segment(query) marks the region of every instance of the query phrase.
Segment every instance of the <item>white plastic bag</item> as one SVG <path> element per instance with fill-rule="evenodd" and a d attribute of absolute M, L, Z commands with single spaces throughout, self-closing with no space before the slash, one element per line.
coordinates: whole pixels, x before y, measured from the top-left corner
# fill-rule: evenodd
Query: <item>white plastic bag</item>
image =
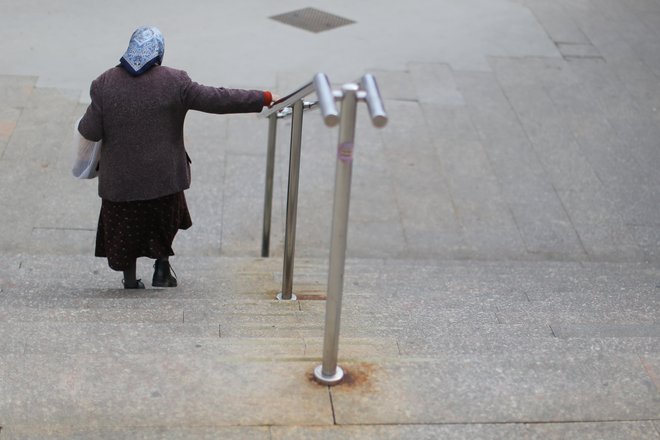
<path fill-rule="evenodd" d="M 91 179 L 97 177 L 98 171 L 98 165 L 101 154 L 102 141 L 95 142 L 85 139 L 78 130 L 79 121 L 83 118 L 79 118 L 74 125 L 74 137 L 73 141 L 74 151 L 74 156 L 72 172 L 73 176 L 78 179 Z"/>

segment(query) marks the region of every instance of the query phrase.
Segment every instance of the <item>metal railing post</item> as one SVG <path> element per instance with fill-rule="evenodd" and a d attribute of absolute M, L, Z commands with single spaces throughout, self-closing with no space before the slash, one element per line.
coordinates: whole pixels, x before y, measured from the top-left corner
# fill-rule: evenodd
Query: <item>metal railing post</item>
<path fill-rule="evenodd" d="M 296 298 L 292 292 L 293 288 L 293 271 L 294 263 L 297 210 L 300 164 L 304 104 L 302 100 L 298 100 L 293 104 L 292 117 L 291 140 L 289 167 L 289 179 L 287 201 L 284 257 L 283 266 L 282 291 L 277 295 L 277 299 L 284 300 L 295 300 Z"/>
<path fill-rule="evenodd" d="M 322 73 L 317 73 L 311 81 L 294 92 L 279 100 L 270 107 L 262 112 L 261 117 L 269 118 L 269 127 L 266 176 L 262 236 L 262 242 L 261 257 L 269 257 L 272 215 L 273 181 L 274 169 L 277 119 L 288 117 L 293 114 L 293 106 L 314 91 L 319 99 L 315 102 L 302 102 L 303 111 L 319 106 L 325 123 L 329 127 L 335 126 L 339 121 L 338 111 L 335 104 L 334 97 L 328 77 Z M 289 213 L 293 214 L 294 223 L 293 224 L 295 234 L 295 207 L 289 202 L 288 208 L 294 207 L 287 210 L 287 221 Z M 297 183 L 294 200 L 294 205 L 297 198 Z M 282 292 L 286 293 L 289 289 L 285 287 Z M 292 188 L 290 178 L 288 188 Z M 293 250 L 293 244 L 287 248 Z M 287 229 L 292 223 L 287 223 Z M 289 177 L 292 176 L 290 167 Z M 292 125 L 292 134 L 295 129 Z M 292 195 L 291 190 L 288 195 Z"/>
<path fill-rule="evenodd" d="M 275 113 L 269 117 L 266 175 L 263 222 L 262 244 L 261 257 L 269 257 L 270 236 L 272 213 L 273 185 L 276 141 L 277 127 L 277 114 Z"/>
<path fill-rule="evenodd" d="M 344 272 L 347 238 L 353 155 L 358 94 L 359 86 L 355 84 L 347 84 L 342 87 L 343 97 L 341 103 L 339 137 L 337 153 L 330 254 L 326 307 L 323 358 L 323 363 L 314 369 L 314 376 L 319 382 L 329 385 L 337 384 L 344 376 L 343 370 L 337 364 L 341 309 L 344 277 Z"/>

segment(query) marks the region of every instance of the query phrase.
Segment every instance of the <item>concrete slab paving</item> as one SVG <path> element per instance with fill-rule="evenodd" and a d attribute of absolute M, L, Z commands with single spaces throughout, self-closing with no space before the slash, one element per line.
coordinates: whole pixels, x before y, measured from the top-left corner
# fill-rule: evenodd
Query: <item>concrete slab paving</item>
<path fill-rule="evenodd" d="M 638 356 L 614 355 L 595 357 L 577 355 L 559 360 L 554 357 L 520 355 L 501 357 L 495 354 L 485 362 L 473 362 L 468 356 L 458 359 L 449 357 L 426 362 L 402 362 L 374 365 L 347 365 L 347 369 L 354 368 L 357 376 L 365 375 L 371 379 L 362 387 L 338 386 L 331 389 L 336 419 L 339 425 L 360 423 L 375 424 L 389 423 L 404 424 L 452 423 L 539 422 L 611 421 L 655 418 L 660 410 L 658 406 L 658 390 L 651 386 Z M 615 404 L 607 397 L 624 390 L 631 397 Z M 395 402 L 389 405 L 378 405 L 384 401 Z M 598 401 L 608 401 L 603 406 Z"/>
<path fill-rule="evenodd" d="M 528 9 L 509 0 L 456 2 L 448 1 L 432 5 L 424 1 L 411 2 L 405 9 L 372 1 L 358 5 L 348 2 L 336 3 L 331 7 L 317 0 L 304 4 L 356 21 L 355 25 L 345 26 L 334 31 L 313 34 L 273 21 L 267 17 L 299 9 L 302 5 L 292 1 L 282 4 L 259 3 L 259 7 L 237 5 L 220 11 L 212 4 L 200 4 L 182 12 L 175 2 L 146 3 L 133 11 L 128 21 L 123 13 L 130 4 L 121 3 L 92 8 L 84 3 L 59 2 L 44 6 L 34 2 L 11 4 L 15 13 L 3 19 L 0 50 L 5 56 L 5 73 L 17 75 L 31 74 L 39 77 L 39 85 L 85 89 L 92 78 L 118 61 L 133 29 L 148 22 L 160 27 L 168 41 L 168 64 L 185 66 L 192 76 L 202 82 L 232 84 L 236 86 L 272 86 L 278 72 L 299 72 L 308 80 L 318 71 L 325 71 L 342 81 L 349 81 L 369 68 L 403 69 L 409 61 L 433 62 L 441 57 L 464 69 L 487 69 L 486 55 L 515 56 L 537 55 L 558 56 L 557 50 Z M 20 34 L 26 26 L 53 29 L 77 29 L 76 32 L 56 32 L 42 39 L 36 34 Z M 65 47 L 80 59 L 74 72 L 57 54 Z M 99 15 L 105 18 L 102 25 L 95 27 L 81 17 L 95 17 Z M 259 54 L 269 54 L 267 64 Z M 217 19 L 222 19 L 223 25 L 217 26 Z M 227 62 L 240 58 L 240 63 Z M 216 52 L 217 56 L 203 56 Z"/>
<path fill-rule="evenodd" d="M 571 438 L 609 440 L 616 440 L 621 438 L 640 439 L 657 439 L 657 433 L 654 429 L 651 422 L 630 423 L 626 422 L 612 422 L 608 423 L 536 424 L 500 424 L 496 425 L 480 424 L 463 425 L 459 424 L 402 426 L 390 425 L 355 426 L 317 427 L 275 427 L 271 428 L 272 439 L 309 439 L 330 440 L 347 438 L 384 439 L 421 439 L 428 440 L 441 438 L 458 440 L 463 439 L 495 440 L 505 438 L 544 439 L 560 439 Z"/>
<path fill-rule="evenodd" d="M 3 426 L 10 420 L 13 429 L 21 430 L 31 427 L 52 430 L 91 427 L 102 429 L 124 426 L 174 427 L 190 426 L 320 425 L 332 424 L 332 411 L 327 389 L 307 380 L 302 387 L 297 382 L 314 366 L 304 362 L 279 363 L 267 362 L 224 362 L 215 354 L 184 355 L 152 355 L 95 356 L 91 355 L 5 356 L 9 386 L 0 399 Z M 240 404 L 236 399 L 237 392 L 241 395 Z"/>
<path fill-rule="evenodd" d="M 596 355 L 600 353 L 606 353 L 636 355 L 643 355 L 647 353 L 656 353 L 660 345 L 657 337 L 637 338 L 597 338 L 593 337 L 562 339 L 545 336 L 530 336 L 526 333 L 513 330 L 497 329 L 486 334 L 467 336 L 462 335 L 454 336 L 446 336 L 423 340 L 416 338 L 398 338 L 401 357 L 427 357 L 442 353 L 454 355 L 469 355 L 477 353 L 486 354 L 495 354 L 507 352 L 526 354 L 538 353 L 562 358 L 566 356 L 588 353 Z M 515 329 L 513 325 L 509 328 Z"/>
<path fill-rule="evenodd" d="M 46 437 L 50 439 L 93 440 L 101 440 L 121 438 L 126 440 L 133 439 L 144 439 L 173 440 L 182 439 L 201 440 L 221 438 L 231 440 L 238 440 L 248 438 L 258 440 L 267 440 L 271 438 L 268 427 L 207 427 L 193 428 L 133 427 L 112 427 L 95 429 L 77 428 L 63 428 L 45 432 L 35 432 L 27 428 L 6 430 L 5 436 L 10 439 L 19 438 L 29 440 L 36 440 Z"/>

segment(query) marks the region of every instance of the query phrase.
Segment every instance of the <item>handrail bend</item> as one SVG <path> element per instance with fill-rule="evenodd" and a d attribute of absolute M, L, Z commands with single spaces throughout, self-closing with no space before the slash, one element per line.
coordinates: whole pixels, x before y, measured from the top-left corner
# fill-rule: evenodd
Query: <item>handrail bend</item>
<path fill-rule="evenodd" d="M 278 113 L 282 110 L 291 107 L 295 102 L 299 101 L 314 92 L 316 93 L 318 100 L 316 103 L 310 103 L 310 106 L 318 104 L 321 110 L 324 122 L 330 127 L 336 126 L 339 122 L 339 113 L 336 106 L 332 90 L 327 76 L 322 73 L 317 73 L 311 81 L 288 95 L 278 100 L 270 107 L 264 110 L 260 113 L 260 117 L 266 118 Z"/>

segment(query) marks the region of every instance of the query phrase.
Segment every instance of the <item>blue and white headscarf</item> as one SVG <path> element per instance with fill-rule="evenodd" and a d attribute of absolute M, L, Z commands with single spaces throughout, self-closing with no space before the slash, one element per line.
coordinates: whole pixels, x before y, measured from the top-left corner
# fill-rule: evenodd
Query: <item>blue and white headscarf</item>
<path fill-rule="evenodd" d="M 145 72 L 155 64 L 161 64 L 164 54 L 164 38 L 160 30 L 155 27 L 144 26 L 139 28 L 132 34 L 128 48 L 120 60 L 121 65 L 133 76 L 138 76 Z"/>

